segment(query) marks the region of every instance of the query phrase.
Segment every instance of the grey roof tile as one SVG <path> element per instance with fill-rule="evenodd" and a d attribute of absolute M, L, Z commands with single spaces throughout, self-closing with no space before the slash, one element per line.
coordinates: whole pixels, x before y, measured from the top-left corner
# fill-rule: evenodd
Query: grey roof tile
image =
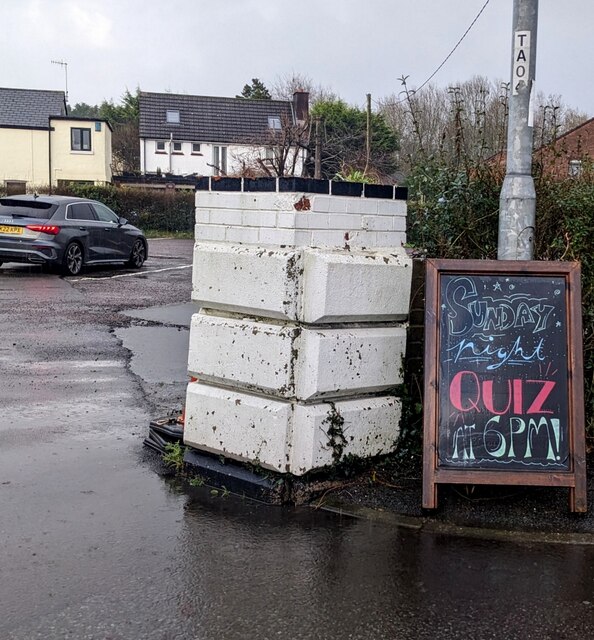
<path fill-rule="evenodd" d="M 6 126 L 48 128 L 50 116 L 66 116 L 65 93 L 60 91 L 0 88 L 0 126 Z"/>
<path fill-rule="evenodd" d="M 287 101 L 269 100 L 254 100 L 239 98 L 215 97 L 160 93 L 140 92 L 140 115 L 139 132 L 141 138 L 162 139 L 169 139 L 171 134 L 175 140 L 185 140 L 198 142 L 241 143 L 253 144 L 269 140 L 270 134 L 268 123 L 268 116 L 276 116 L 281 118 L 281 123 L 294 122 L 292 103 Z M 166 123 L 166 110 L 178 110 L 180 114 L 180 124 Z"/>

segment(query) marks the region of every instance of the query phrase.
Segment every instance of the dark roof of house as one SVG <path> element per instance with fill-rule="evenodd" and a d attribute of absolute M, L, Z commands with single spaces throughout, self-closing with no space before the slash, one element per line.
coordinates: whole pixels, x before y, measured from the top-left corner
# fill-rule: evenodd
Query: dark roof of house
<path fill-rule="evenodd" d="M 0 88 L 0 126 L 49 129 L 49 116 L 66 116 L 66 111 L 65 95 L 63 91 L 36 90 L 4 88 Z"/>
<path fill-rule="evenodd" d="M 282 124 L 294 122 L 292 103 L 288 101 L 268 100 L 255 100 L 240 98 L 217 97 L 141 92 L 139 103 L 140 118 L 139 133 L 141 138 L 169 139 L 172 134 L 174 139 L 199 142 L 238 143 L 254 144 L 270 140 L 269 116 L 279 117 Z M 168 110 L 179 111 L 179 124 L 167 123 L 165 114 Z"/>

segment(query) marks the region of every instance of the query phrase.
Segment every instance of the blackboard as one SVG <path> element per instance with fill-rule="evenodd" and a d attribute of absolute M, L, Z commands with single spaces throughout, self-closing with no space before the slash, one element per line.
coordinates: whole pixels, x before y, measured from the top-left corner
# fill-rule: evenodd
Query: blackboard
<path fill-rule="evenodd" d="M 437 483 L 534 484 L 570 487 L 570 508 L 575 511 L 585 511 L 585 458 L 579 274 L 577 263 L 428 260 L 426 308 L 424 502 L 427 509 L 437 506 Z"/>

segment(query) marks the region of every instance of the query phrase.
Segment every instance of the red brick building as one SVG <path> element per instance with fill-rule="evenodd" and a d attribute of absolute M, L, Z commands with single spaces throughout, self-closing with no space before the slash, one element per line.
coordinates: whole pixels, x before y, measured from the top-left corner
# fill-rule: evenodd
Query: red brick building
<path fill-rule="evenodd" d="M 543 146 L 535 150 L 533 156 L 534 161 L 540 165 L 543 172 L 557 178 L 562 179 L 573 176 L 577 176 L 592 166 L 594 161 L 594 117 L 557 138 L 554 142 Z"/>

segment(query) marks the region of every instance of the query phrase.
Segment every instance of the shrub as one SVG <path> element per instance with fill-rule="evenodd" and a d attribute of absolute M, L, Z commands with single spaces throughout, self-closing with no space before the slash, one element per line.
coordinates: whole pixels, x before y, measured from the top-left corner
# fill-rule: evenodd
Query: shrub
<path fill-rule="evenodd" d="M 195 217 L 195 209 L 194 191 L 167 190 L 104 186 L 70 184 L 66 187 L 61 187 L 53 190 L 55 194 L 68 195 L 93 199 L 103 203 L 112 209 L 119 215 L 126 218 L 145 231 L 170 232 L 193 232 Z"/>
<path fill-rule="evenodd" d="M 434 161 L 429 161 L 413 169 L 409 178 L 408 242 L 429 257 L 467 259 L 495 259 L 497 255 L 499 197 L 504 175 L 498 168 L 482 167 L 467 171 L 458 171 Z M 535 260 L 580 261 L 582 270 L 582 317 L 583 327 L 586 430 L 589 441 L 594 442 L 594 178 L 590 172 L 579 177 L 560 180 L 540 175 L 535 179 L 536 197 Z"/>

